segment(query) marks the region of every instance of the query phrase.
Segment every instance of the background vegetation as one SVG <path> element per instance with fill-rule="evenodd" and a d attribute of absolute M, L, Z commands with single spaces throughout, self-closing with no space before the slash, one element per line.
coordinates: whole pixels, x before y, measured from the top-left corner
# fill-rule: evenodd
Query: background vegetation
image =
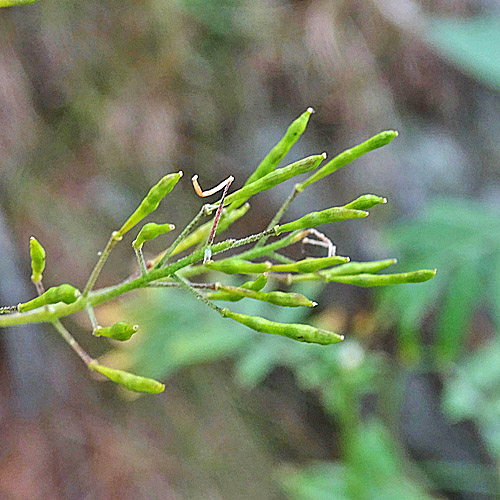
<path fill-rule="evenodd" d="M 484 0 L 315 0 L 268 2 L 169 0 L 78 2 L 43 0 L 33 5 L 0 10 L 0 303 L 13 303 L 30 298 L 28 239 L 34 233 L 47 250 L 46 286 L 67 281 L 81 287 L 109 233 L 135 207 L 149 187 L 167 171 L 184 170 L 187 178 L 197 172 L 203 185 L 213 185 L 232 173 L 238 188 L 295 117 L 310 105 L 318 111 L 289 159 L 323 151 L 338 152 L 383 129 L 398 129 L 401 135 L 391 146 L 370 154 L 316 187 L 289 211 L 290 220 L 310 210 L 345 203 L 365 191 L 388 196 L 390 205 L 364 222 L 333 224 L 328 231 L 341 253 L 357 260 L 398 256 L 401 270 L 438 266 L 439 274 L 430 283 L 389 288 L 377 293 L 342 285 L 306 289 L 321 305 L 315 320 L 347 336 L 345 343 L 325 349 L 262 336 L 223 321 L 195 302 L 155 290 L 98 311 L 103 323 L 125 318 L 141 325 L 143 333 L 125 350 L 89 338 L 86 317 L 72 327 L 84 347 L 167 382 L 165 395 L 131 401 L 113 386 L 89 380 L 86 372 L 52 331 L 37 325 L 4 331 L 0 338 L 0 497 L 19 499 L 170 499 L 437 499 L 498 499 L 498 467 L 500 460 L 500 354 L 499 245 L 500 26 L 498 5 Z M 264 227 L 290 189 L 254 199 L 251 219 L 244 219 L 246 235 Z M 99 283 L 104 286 L 128 275 L 136 262 L 125 244 L 111 259 Z M 199 206 L 188 182 L 179 185 L 174 196 L 176 223 L 188 222 Z M 267 306 L 241 302 L 241 310 L 269 316 Z M 276 321 L 297 321 L 301 313 L 288 311 Z"/>

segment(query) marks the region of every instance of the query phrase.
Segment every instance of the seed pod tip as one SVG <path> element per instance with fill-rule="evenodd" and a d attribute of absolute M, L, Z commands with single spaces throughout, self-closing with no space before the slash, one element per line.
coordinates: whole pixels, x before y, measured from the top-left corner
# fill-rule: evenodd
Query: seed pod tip
<path fill-rule="evenodd" d="M 324 152 L 320 155 L 322 155 L 324 159 L 327 159 L 327 155 L 328 156 L 326 152 Z"/>
<path fill-rule="evenodd" d="M 311 114 L 315 113 L 315 112 L 314 108 L 310 107 L 308 107 L 307 110 L 307 112 Z"/>

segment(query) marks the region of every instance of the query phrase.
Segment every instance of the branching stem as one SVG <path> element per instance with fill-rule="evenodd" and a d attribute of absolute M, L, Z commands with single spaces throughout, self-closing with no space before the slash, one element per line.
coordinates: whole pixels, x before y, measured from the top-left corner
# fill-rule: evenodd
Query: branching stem
<path fill-rule="evenodd" d="M 82 360 L 87 366 L 92 362 L 95 361 L 78 343 L 70 333 L 58 319 L 57 319 L 52 322 L 54 326 L 63 338 L 74 351 Z"/>

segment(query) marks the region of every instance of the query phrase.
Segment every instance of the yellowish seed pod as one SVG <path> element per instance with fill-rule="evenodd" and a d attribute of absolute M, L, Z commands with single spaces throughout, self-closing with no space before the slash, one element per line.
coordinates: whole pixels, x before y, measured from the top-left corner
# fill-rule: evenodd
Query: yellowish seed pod
<path fill-rule="evenodd" d="M 30 4 L 35 2 L 38 0 L 0 0 L 0 8 L 3 7 L 17 6 Z"/>
<path fill-rule="evenodd" d="M 273 171 L 249 184 L 245 185 L 225 198 L 224 205 L 231 205 L 231 210 L 237 208 L 249 199 L 250 197 L 263 191 L 271 189 L 277 185 L 293 177 L 316 169 L 319 165 L 326 157 L 326 153 L 310 156 L 279 169 Z"/>
<path fill-rule="evenodd" d="M 175 225 L 171 224 L 166 224 L 146 223 L 141 229 L 133 243 L 134 248 L 138 249 L 142 247 L 145 241 L 149 241 L 154 239 L 159 236 L 167 233 L 175 229 Z"/>
<path fill-rule="evenodd" d="M 154 186 L 150 190 L 139 206 L 124 224 L 119 231 L 116 232 L 116 239 L 118 239 L 143 219 L 157 208 L 163 198 L 169 193 L 170 193 L 182 176 L 184 172 L 180 171 L 179 172 L 166 175 Z"/>
<path fill-rule="evenodd" d="M 206 268 L 228 274 L 244 273 L 253 273 L 260 274 L 269 270 L 272 266 L 271 262 L 254 263 L 235 258 L 231 258 L 220 261 L 210 262 L 204 265 Z"/>
<path fill-rule="evenodd" d="M 349 219 L 354 219 L 367 217 L 369 213 L 365 211 L 348 209 L 343 207 L 335 207 L 318 212 L 312 212 L 295 221 L 283 224 L 275 227 L 275 231 L 276 235 L 286 232 L 316 227 L 323 224 L 342 221 Z"/>
<path fill-rule="evenodd" d="M 245 297 L 243 295 L 218 291 L 207 294 L 207 298 L 211 300 L 219 300 L 235 302 L 239 301 Z M 263 274 L 255 280 L 248 281 L 242 284 L 240 288 L 250 290 L 256 291 L 260 291 L 266 285 L 267 281 L 267 274 Z"/>
<path fill-rule="evenodd" d="M 303 133 L 308 123 L 311 114 L 314 113 L 314 109 L 310 107 L 297 118 L 288 128 L 284 136 L 268 154 L 249 178 L 246 182 L 245 185 L 249 184 L 263 177 L 269 173 L 275 170 L 291 148 Z"/>
<path fill-rule="evenodd" d="M 68 284 L 64 284 L 59 286 L 49 288 L 46 292 L 30 301 L 25 303 L 19 304 L 17 308 L 19 312 L 24 312 L 46 305 L 62 302 L 66 304 L 70 304 L 75 302 L 79 298 L 81 294 L 78 289 Z"/>
<path fill-rule="evenodd" d="M 345 276 L 330 276 L 328 281 L 331 281 L 365 287 L 382 286 L 410 283 L 419 283 L 427 281 L 433 278 L 436 273 L 436 269 L 432 270 L 420 270 L 411 272 L 381 275 L 369 274 L 360 274 Z"/>
<path fill-rule="evenodd" d="M 398 136 L 398 131 L 389 130 L 387 131 L 383 131 L 362 143 L 352 148 L 346 150 L 335 157 L 313 174 L 303 183 L 297 189 L 301 191 L 313 183 L 334 172 L 340 168 L 350 163 L 361 156 L 371 151 L 379 148 L 390 143 L 395 138 Z"/>
<path fill-rule="evenodd" d="M 309 273 L 317 271 L 321 269 L 343 263 L 349 262 L 349 257 L 339 256 L 329 256 L 331 257 L 313 258 L 308 258 L 289 264 L 276 264 L 271 266 L 270 271 L 273 272 L 292 272 Z"/>
<path fill-rule="evenodd" d="M 376 195 L 366 194 L 361 196 L 349 203 L 343 207 L 348 209 L 363 210 L 367 210 L 373 207 L 378 204 L 383 204 L 387 203 L 387 199 Z"/>
<path fill-rule="evenodd" d="M 223 316 L 230 318 L 256 331 L 264 333 L 274 334 L 287 337 L 301 342 L 314 343 L 326 345 L 342 341 L 344 337 L 329 331 L 302 324 L 291 324 L 279 323 L 255 316 L 250 316 L 233 312 L 223 308 Z"/>
<path fill-rule="evenodd" d="M 89 369 L 96 371 L 113 381 L 133 391 L 154 394 L 160 393 L 164 391 L 165 385 L 153 379 L 139 376 L 133 374 L 125 371 L 110 368 L 106 366 L 98 364 L 98 361 L 93 361 L 88 365 Z"/>
<path fill-rule="evenodd" d="M 103 336 L 117 340 L 124 341 L 128 340 L 138 331 L 139 327 L 138 325 L 132 325 L 126 322 L 119 322 L 110 327 L 98 327 L 94 329 L 93 334 L 98 337 Z"/>
<path fill-rule="evenodd" d="M 30 239 L 30 250 L 31 262 L 32 274 L 31 278 L 34 283 L 39 283 L 42 279 L 42 274 L 45 268 L 46 255 L 44 249 L 33 235 Z"/>
<path fill-rule="evenodd" d="M 292 292 L 288 293 L 279 291 L 268 292 L 264 292 L 238 287 L 222 285 L 217 286 L 221 292 L 230 296 L 243 298 L 246 297 L 265 302 L 268 302 L 277 305 L 287 307 L 301 307 L 299 306 L 313 307 L 317 305 L 317 304 L 301 294 Z M 213 294 L 208 294 L 207 297 L 212 300 L 227 300 L 224 296 L 220 297 L 215 293 Z M 234 301 L 231 297 L 229 301 Z"/>
<path fill-rule="evenodd" d="M 384 260 L 365 262 L 350 262 L 322 272 L 321 275 L 328 281 L 329 276 L 342 275 L 340 276 L 360 274 L 363 273 L 368 274 L 372 274 L 376 272 L 387 268 L 397 263 L 397 259 L 386 259 Z"/>

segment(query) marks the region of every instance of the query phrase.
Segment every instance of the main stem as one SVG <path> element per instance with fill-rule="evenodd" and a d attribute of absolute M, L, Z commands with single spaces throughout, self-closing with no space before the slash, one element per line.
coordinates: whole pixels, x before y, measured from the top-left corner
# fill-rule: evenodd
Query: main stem
<path fill-rule="evenodd" d="M 84 309 L 89 302 L 94 307 L 124 293 L 147 286 L 148 283 L 168 277 L 183 268 L 202 260 L 204 249 L 198 249 L 191 254 L 163 268 L 150 270 L 147 275 L 107 288 L 101 291 L 90 293 L 86 296 L 82 295 L 78 300 L 71 304 L 58 303 L 53 305 L 48 309 L 44 307 L 23 313 L 17 313 L 0 315 L 0 327 L 10 326 L 41 322 L 53 322 L 62 317 L 73 314 Z M 217 254 L 237 247 L 255 242 L 264 236 L 273 234 L 274 230 L 259 233 L 239 240 L 229 239 L 212 246 L 213 254 Z"/>

